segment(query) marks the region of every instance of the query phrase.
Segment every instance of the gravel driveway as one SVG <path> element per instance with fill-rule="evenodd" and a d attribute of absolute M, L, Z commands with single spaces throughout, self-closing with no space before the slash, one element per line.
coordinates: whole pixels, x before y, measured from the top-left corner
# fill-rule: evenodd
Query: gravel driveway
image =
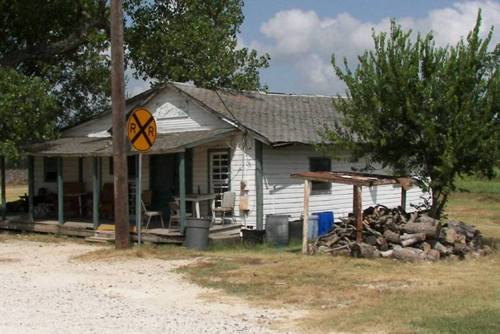
<path fill-rule="evenodd" d="M 100 246 L 72 243 L 45 243 L 17 240 L 0 241 L 0 333 L 209 333 L 271 333 L 272 326 L 275 330 L 281 321 L 286 321 L 289 314 L 286 310 L 273 310 L 251 307 L 238 300 L 223 298 L 212 290 L 201 288 L 186 281 L 178 274 L 171 271 L 182 262 L 151 259 L 123 259 L 104 262 L 86 262 L 71 260 L 73 256 L 96 250 Z M 203 298 L 208 292 L 211 298 Z"/>

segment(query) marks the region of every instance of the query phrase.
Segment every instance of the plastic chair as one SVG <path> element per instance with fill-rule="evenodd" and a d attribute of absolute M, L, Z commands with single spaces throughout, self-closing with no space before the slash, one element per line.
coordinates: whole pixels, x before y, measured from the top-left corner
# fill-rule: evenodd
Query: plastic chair
<path fill-rule="evenodd" d="M 217 213 L 221 213 L 221 222 L 223 226 L 224 224 L 227 213 L 231 215 L 231 220 L 234 224 L 234 214 L 235 200 L 236 196 L 235 192 L 227 191 L 229 192 L 224 192 L 222 198 L 221 206 L 213 209 L 214 218 L 214 222 L 217 218 Z"/>

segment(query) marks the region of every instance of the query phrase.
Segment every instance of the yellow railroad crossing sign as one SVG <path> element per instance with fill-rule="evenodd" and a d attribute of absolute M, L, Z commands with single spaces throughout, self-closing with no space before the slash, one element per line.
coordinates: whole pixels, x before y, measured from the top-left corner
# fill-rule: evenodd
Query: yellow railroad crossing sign
<path fill-rule="evenodd" d="M 147 109 L 143 108 L 138 108 L 129 116 L 128 121 L 128 138 L 131 144 L 137 151 L 141 152 L 145 152 L 150 150 L 154 143 L 156 139 L 157 133 L 157 128 L 155 120 L 153 116 Z"/>

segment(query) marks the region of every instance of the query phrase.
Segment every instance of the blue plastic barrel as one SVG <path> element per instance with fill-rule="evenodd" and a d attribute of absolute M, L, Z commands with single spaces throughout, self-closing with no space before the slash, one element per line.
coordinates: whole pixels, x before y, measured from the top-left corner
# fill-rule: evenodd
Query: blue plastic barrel
<path fill-rule="evenodd" d="M 318 236 L 320 236 L 324 235 L 328 233 L 333 229 L 334 219 L 334 213 L 331 211 L 328 211 L 324 212 L 315 213 L 318 217 Z"/>

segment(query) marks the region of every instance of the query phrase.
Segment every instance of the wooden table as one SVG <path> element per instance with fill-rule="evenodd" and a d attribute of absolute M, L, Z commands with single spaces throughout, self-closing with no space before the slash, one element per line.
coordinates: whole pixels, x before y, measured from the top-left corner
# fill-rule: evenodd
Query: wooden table
<path fill-rule="evenodd" d="M 212 214 L 212 218 L 213 217 L 213 213 L 212 209 L 214 208 L 215 202 L 216 194 L 186 194 L 186 199 L 185 197 L 186 202 L 191 202 L 194 204 L 195 210 L 195 217 L 197 218 L 201 218 L 200 209 L 200 202 L 205 201 L 210 201 L 210 210 Z M 175 196 L 175 200 L 178 201 L 180 200 L 180 196 Z"/>

